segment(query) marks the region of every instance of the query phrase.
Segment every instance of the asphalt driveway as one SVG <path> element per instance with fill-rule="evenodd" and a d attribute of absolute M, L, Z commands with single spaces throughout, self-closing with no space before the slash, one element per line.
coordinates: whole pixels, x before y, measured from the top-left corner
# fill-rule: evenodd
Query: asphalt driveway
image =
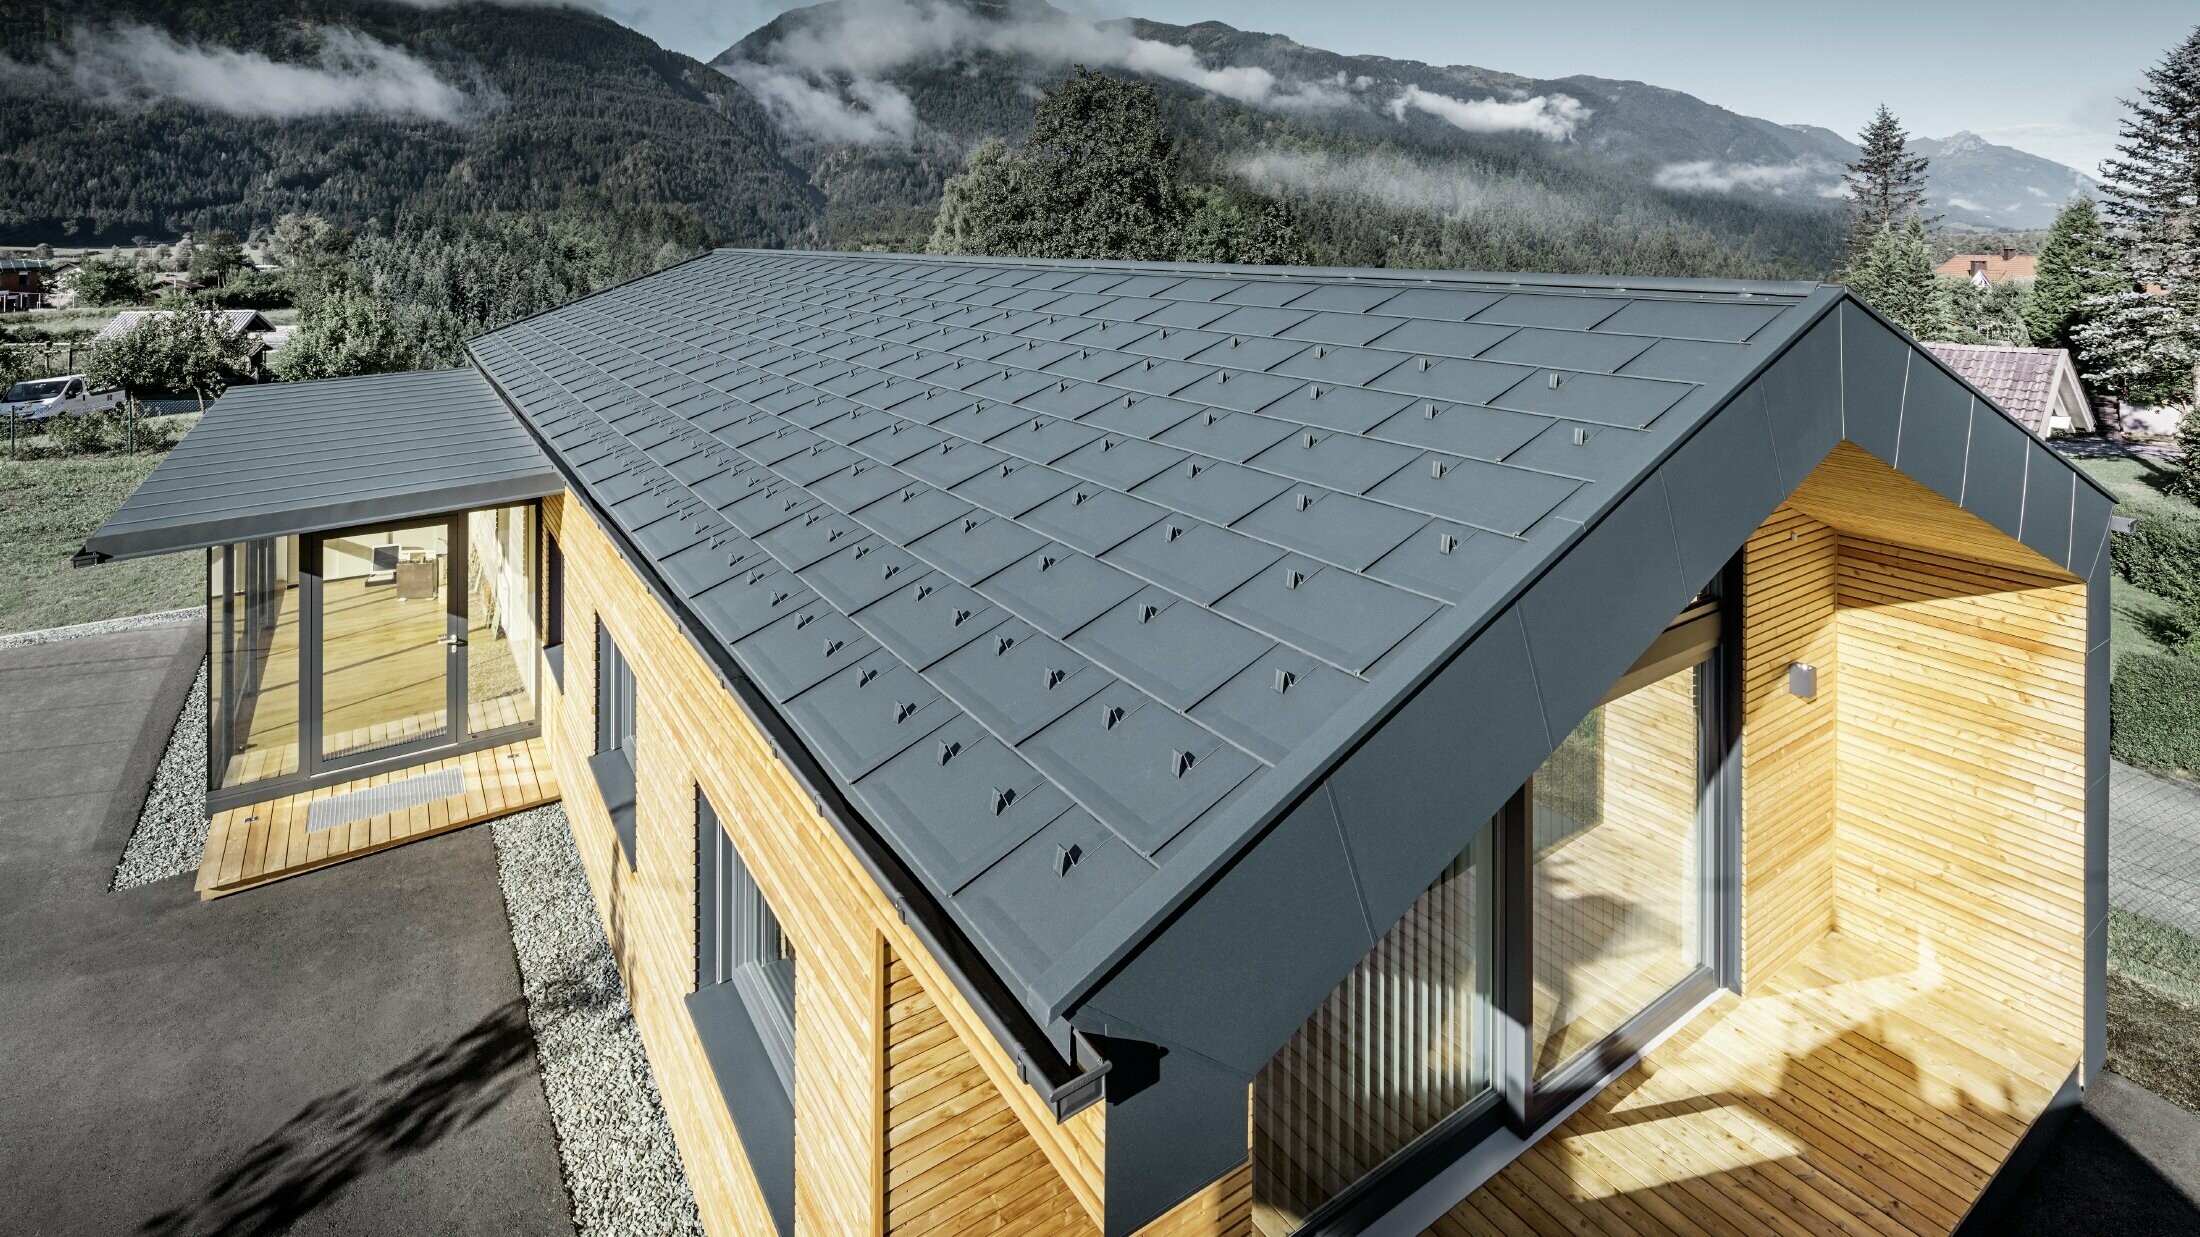
<path fill-rule="evenodd" d="M 463 831 L 211 903 L 199 903 L 187 877 L 113 894 L 106 887 L 204 646 L 196 627 L 177 625 L 0 651 L 0 1114 L 0 1226 L 14 1234 L 513 1234 L 573 1234 L 486 829 Z"/>

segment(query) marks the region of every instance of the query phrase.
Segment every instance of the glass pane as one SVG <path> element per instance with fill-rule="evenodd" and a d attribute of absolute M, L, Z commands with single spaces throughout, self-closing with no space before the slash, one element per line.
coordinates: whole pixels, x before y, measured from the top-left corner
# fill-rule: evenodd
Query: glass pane
<path fill-rule="evenodd" d="M 533 508 L 516 507 L 473 512 L 468 515 L 467 658 L 468 734 L 476 735 L 532 723 L 535 716 L 535 670 L 537 666 L 533 569 Z"/>
<path fill-rule="evenodd" d="M 323 753 L 331 758 L 356 755 L 447 733 L 448 635 L 448 565 L 451 557 L 446 524 L 439 523 L 415 527 L 354 533 L 325 539 L 322 546 L 322 643 L 321 716 Z"/>
<path fill-rule="evenodd" d="M 1477 857 L 1487 840 L 1458 857 L 1257 1076 L 1254 1086 L 1254 1219 L 1258 1232 L 1288 1232 L 1298 1227 L 1308 1215 L 1489 1089 L 1483 1034 L 1487 895 L 1482 882 L 1491 866 Z"/>
<path fill-rule="evenodd" d="M 297 539 L 283 538 L 235 544 L 215 550 L 209 588 L 211 639 L 209 677 L 211 785 L 221 788 L 293 774 L 299 770 Z"/>
<path fill-rule="evenodd" d="M 1698 830 L 1699 666 L 1668 677 L 1600 706 L 1574 730 L 1536 774 L 1532 782 L 1534 988 L 1532 1034 L 1535 1071 L 1546 1074 L 1611 1033 L 1696 969 L 1699 959 L 1700 888 Z"/>

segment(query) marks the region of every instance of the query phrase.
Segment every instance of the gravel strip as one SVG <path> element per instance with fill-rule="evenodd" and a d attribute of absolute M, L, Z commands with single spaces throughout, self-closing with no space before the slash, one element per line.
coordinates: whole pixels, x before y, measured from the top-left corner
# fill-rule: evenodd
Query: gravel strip
<path fill-rule="evenodd" d="M 492 826 L 501 884 L 578 1237 L 702 1236 L 700 1219 L 612 952 L 602 929 L 562 805 L 549 805 L 504 818 Z"/>
<path fill-rule="evenodd" d="M 105 620 L 69 626 L 0 635 L 0 650 L 154 627 L 204 621 L 206 610 L 202 607 L 191 607 L 177 610 Z"/>
<path fill-rule="evenodd" d="M 208 732 L 208 665 L 203 660 L 154 775 L 139 818 L 115 871 L 111 891 L 127 890 L 196 870 L 201 862 L 210 826 L 205 806 Z"/>

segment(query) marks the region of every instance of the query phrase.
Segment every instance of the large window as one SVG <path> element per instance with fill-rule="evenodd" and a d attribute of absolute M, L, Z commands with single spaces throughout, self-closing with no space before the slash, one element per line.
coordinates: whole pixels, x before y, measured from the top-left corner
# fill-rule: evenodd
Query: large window
<path fill-rule="evenodd" d="M 209 697 L 211 727 L 209 785 L 216 792 L 256 782 L 294 777 L 301 772 L 301 659 L 298 538 L 284 537 L 214 547 L 209 553 Z"/>
<path fill-rule="evenodd" d="M 698 870 L 697 889 L 697 989 L 723 984 L 734 985 L 783 1088 L 791 1095 L 794 1083 L 794 989 L 797 957 L 777 918 L 733 846 L 708 798 L 698 790 L 696 801 Z"/>
<path fill-rule="evenodd" d="M 1698 824 L 1700 695 L 1698 670 L 1690 667 L 1608 701 L 1591 713 L 1550 757 L 1531 783 L 1534 1000 L 1531 1036 L 1536 1074 L 1545 1076 L 1599 1042 L 1696 969 L 1700 960 L 1701 842 Z"/>
<path fill-rule="evenodd" d="M 1452 863 L 1258 1076 L 1254 1085 L 1255 1229 L 1262 1234 L 1292 1232 L 1323 1204 L 1490 1091 L 1488 979 L 1490 834 L 1486 832 Z"/>
<path fill-rule="evenodd" d="M 536 573 L 533 539 L 537 508 L 529 504 L 222 545 L 209 551 L 210 727 L 208 789 L 216 809 L 403 767 L 429 753 L 471 750 L 524 737 L 535 730 Z"/>
<path fill-rule="evenodd" d="M 1723 743 L 1721 604 L 1713 588 L 1690 604 L 1491 822 L 1460 822 L 1463 850 L 1258 1075 L 1253 1088 L 1254 1221 L 1262 1237 L 1336 1225 L 1344 1229 L 1382 1210 L 1387 1189 L 1415 1181 L 1502 1125 L 1531 1130 L 1608 1077 L 1612 1068 L 1714 985 L 1714 772 Z"/>

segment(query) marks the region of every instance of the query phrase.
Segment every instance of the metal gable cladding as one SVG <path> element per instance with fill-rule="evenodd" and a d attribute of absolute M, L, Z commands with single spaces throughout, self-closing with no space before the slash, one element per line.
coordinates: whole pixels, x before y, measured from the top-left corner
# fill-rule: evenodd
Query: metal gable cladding
<path fill-rule="evenodd" d="M 1816 285 L 1208 267 L 724 251 L 477 339 L 475 359 L 557 452 L 624 439 L 617 469 L 574 468 L 582 494 L 619 523 L 640 494 L 664 504 L 687 545 L 721 547 L 740 573 L 717 583 L 684 560 L 653 565 L 814 749 L 867 824 L 912 865 L 1032 1016 L 1065 1043 L 1068 1026 L 1175 1046 L 1234 1071 L 1319 999 L 1471 827 L 1415 798 L 1473 784 L 1503 795 L 1547 752 L 1579 696 L 1595 697 L 1688 594 L 1745 537 L 1747 512 L 1667 458 L 1730 405 L 1748 410 L 1755 436 L 1721 438 L 1723 457 L 1784 495 L 1843 432 L 1842 370 L 1872 363 L 1874 318 Z M 1641 576 L 1640 595 L 1533 631 L 1514 603 L 1573 556 L 1572 578 L 1617 588 Z M 724 470 L 708 477 L 642 450 L 678 420 L 712 441 Z M 1290 869 L 1293 892 L 1263 917 L 1239 875 L 1276 869 L 1273 851 L 1334 858 Z M 1396 737 L 1451 706 L 1479 719 L 1437 759 Z M 2071 483 L 2060 513 L 2022 511 L 2028 541 L 2072 551 Z M 1901 377 L 1883 439 L 1938 452 L 1951 438 L 1900 422 Z M 1552 645 L 1548 633 L 1601 621 L 1598 655 Z M 1232 979 L 1278 949 L 1295 950 L 1291 978 Z M 1913 378 L 1921 416 L 1967 405 Z M 1222 997 L 1187 1003 L 1177 983 L 1200 967 Z M 1183 945 L 1196 924 L 1237 958 Z M 2016 454 L 2020 492 L 2025 474 L 2054 464 Z M 1974 455 L 1999 444 L 1973 429 Z"/>

